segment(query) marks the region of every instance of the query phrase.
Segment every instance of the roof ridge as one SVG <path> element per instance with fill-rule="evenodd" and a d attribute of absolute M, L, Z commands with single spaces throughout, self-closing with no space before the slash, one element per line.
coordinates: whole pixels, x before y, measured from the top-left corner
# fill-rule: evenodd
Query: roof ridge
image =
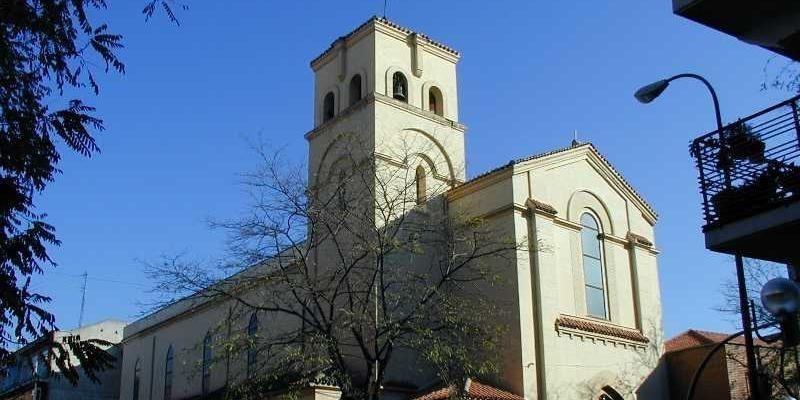
<path fill-rule="evenodd" d="M 608 166 L 608 168 L 637 199 L 642 202 L 645 208 L 657 218 L 658 214 L 651 205 L 647 202 L 613 165 L 597 148 L 591 141 L 578 144 L 572 144 L 568 146 L 520 158 L 510 160 L 508 163 L 500 166 L 478 175 L 462 183 L 460 186 L 473 182 L 495 173 L 506 169 L 520 163 L 531 161 L 568 151 L 585 147 L 590 149 L 600 160 Z"/>
<path fill-rule="evenodd" d="M 332 52 L 339 41 L 345 41 L 354 36 L 368 25 L 374 22 L 378 22 L 408 34 L 415 34 L 427 40 L 429 44 L 457 56 L 460 56 L 460 52 L 440 42 L 433 39 L 425 33 L 415 31 L 392 21 L 385 17 L 374 15 L 349 32 L 339 37 L 332 41 L 328 48 L 310 62 L 311 67 L 320 60 Z"/>

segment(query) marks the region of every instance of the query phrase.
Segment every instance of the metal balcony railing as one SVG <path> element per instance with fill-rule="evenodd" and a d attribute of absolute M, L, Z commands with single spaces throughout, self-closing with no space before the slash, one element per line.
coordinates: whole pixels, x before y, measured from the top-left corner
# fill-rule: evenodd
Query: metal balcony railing
<path fill-rule="evenodd" d="M 702 195 L 706 229 L 748 217 L 793 201 L 800 199 L 800 116 L 798 112 L 799 95 L 723 127 L 722 131 L 715 131 L 695 139 L 690 148 L 698 169 L 700 190 Z"/>

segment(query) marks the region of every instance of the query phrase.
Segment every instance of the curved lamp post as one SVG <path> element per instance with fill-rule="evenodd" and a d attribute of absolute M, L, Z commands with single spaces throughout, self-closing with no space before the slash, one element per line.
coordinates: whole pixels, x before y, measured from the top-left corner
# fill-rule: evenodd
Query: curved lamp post
<path fill-rule="evenodd" d="M 743 329 L 742 333 L 745 337 L 745 345 L 748 370 L 748 378 L 753 395 L 753 399 L 759 399 L 760 393 L 758 389 L 759 384 L 757 373 L 755 352 L 753 344 L 752 323 L 748 303 L 743 261 L 742 255 L 736 252 L 735 257 L 741 315 Z M 690 73 L 683 73 L 651 83 L 640 88 L 635 92 L 634 97 L 640 102 L 646 104 L 651 102 L 663 93 L 672 81 L 683 78 L 688 78 L 700 81 L 709 91 L 714 105 L 715 121 L 720 137 L 723 141 L 725 132 L 722 122 L 718 98 L 715 90 L 708 80 L 699 75 Z M 731 187 L 730 172 L 726 167 L 723 171 L 725 186 Z M 721 157 L 727 157 L 726 154 L 720 154 Z"/>
<path fill-rule="evenodd" d="M 762 306 L 778 320 L 754 327 L 755 331 L 781 324 L 781 338 L 784 346 L 794 346 L 797 342 L 797 313 L 800 308 L 800 289 L 794 281 L 784 278 L 774 278 L 766 283 L 762 288 L 760 294 Z M 688 389 L 687 400 L 692 400 L 699 377 L 701 373 L 714 354 L 725 345 L 735 338 L 745 333 L 744 329 L 727 337 L 722 341 L 716 344 L 705 357 L 694 373 Z"/>

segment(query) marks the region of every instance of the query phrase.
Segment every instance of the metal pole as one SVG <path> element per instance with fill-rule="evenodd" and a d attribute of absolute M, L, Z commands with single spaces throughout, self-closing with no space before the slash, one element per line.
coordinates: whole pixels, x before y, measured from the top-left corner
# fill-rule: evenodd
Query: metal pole
<path fill-rule="evenodd" d="M 759 379 L 752 333 L 752 324 L 747 293 L 743 257 L 738 252 L 735 256 L 741 315 L 742 320 L 748 371 L 748 380 L 750 385 L 751 399 L 756 400 L 761 399 L 761 393 L 759 389 Z"/>
<path fill-rule="evenodd" d="M 749 305 L 745 280 L 743 259 L 740 253 L 735 255 L 741 314 L 748 368 L 748 379 L 750 384 L 751 394 L 751 399 L 756 400 L 761 399 L 761 394 L 759 388 L 759 379 L 754 347 L 752 331 L 753 327 L 749 310 Z M 721 147 L 720 157 L 725 161 L 723 171 L 724 182 L 726 187 L 732 187 L 732 182 L 727 148 L 724 144 L 726 135 L 722 123 L 720 107 L 716 92 L 710 82 L 700 75 L 689 73 L 679 74 L 667 79 L 668 82 L 676 79 L 685 78 L 690 78 L 698 80 L 704 84 L 711 95 L 714 107 L 716 125 L 720 140 L 723 145 Z"/>

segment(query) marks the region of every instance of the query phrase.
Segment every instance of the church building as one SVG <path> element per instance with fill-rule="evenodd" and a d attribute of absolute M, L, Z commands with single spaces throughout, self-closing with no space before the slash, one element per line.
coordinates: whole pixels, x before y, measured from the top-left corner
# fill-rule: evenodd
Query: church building
<path fill-rule="evenodd" d="M 496 299 L 506 311 L 499 317 L 508 328 L 502 337 L 500 374 L 489 382 L 468 381 L 466 393 L 474 398 L 575 399 L 629 400 L 669 398 L 666 375 L 661 363 L 663 334 L 656 244 L 654 234 L 657 213 L 592 144 L 574 141 L 570 146 L 516 160 L 468 179 L 466 174 L 465 141 L 466 127 L 459 119 L 457 68 L 459 52 L 420 33 L 415 32 L 376 16 L 334 42 L 310 63 L 315 77 L 313 129 L 304 136 L 309 143 L 308 180 L 312 185 L 337 170 L 344 138 L 355 139 L 362 151 L 410 177 L 418 205 L 435 198 L 446 212 L 480 216 L 509 236 L 530 244 L 496 267 L 504 286 L 487 289 L 485 295 Z M 125 326 L 120 400 L 200 398 L 232 383 L 233 370 L 249 362 L 243 358 L 209 368 L 209 329 L 227 316 L 226 305 L 182 300 Z M 435 390 L 429 377 L 414 376 L 404 399 L 447 398 L 447 391 Z M 337 399 L 337 388 L 319 385 L 304 395 L 310 399 Z"/>

